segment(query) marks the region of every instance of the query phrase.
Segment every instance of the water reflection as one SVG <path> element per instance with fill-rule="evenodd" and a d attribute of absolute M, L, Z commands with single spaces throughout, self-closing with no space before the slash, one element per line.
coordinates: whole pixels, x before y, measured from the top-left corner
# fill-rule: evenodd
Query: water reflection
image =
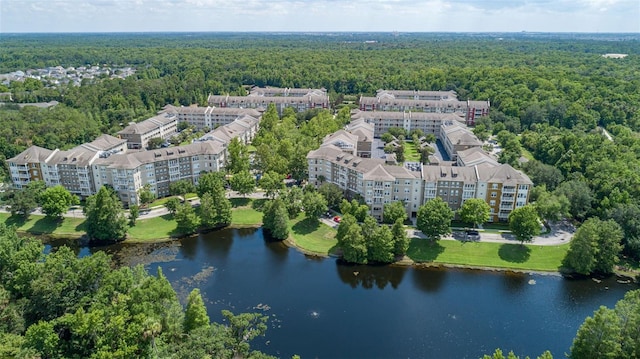
<path fill-rule="evenodd" d="M 419 268 L 412 271 L 412 277 L 414 285 L 417 288 L 427 292 L 438 292 L 445 281 L 446 283 L 447 274 L 448 270 L 443 267 L 432 267 L 430 268 Z"/>
<path fill-rule="evenodd" d="M 535 280 L 531 279 L 530 275 L 524 273 L 507 271 L 503 273 L 502 280 L 502 284 L 505 292 L 513 294 L 518 294 L 528 289 L 527 286 L 531 285 L 535 285 Z"/>
<path fill-rule="evenodd" d="M 393 288 L 397 289 L 407 271 L 407 267 L 403 266 L 397 266 L 381 265 L 371 266 L 347 264 L 340 260 L 336 260 L 336 266 L 339 278 L 345 283 L 349 285 L 353 288 L 362 287 L 369 290 L 375 286 L 379 289 L 383 289 L 389 285 Z"/>

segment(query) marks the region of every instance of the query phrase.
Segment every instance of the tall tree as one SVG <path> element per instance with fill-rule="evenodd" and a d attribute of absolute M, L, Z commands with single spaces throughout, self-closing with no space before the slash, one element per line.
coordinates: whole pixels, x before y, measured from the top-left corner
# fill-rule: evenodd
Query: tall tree
<path fill-rule="evenodd" d="M 249 171 L 250 167 L 250 160 L 248 151 L 246 145 L 242 144 L 238 137 L 234 137 L 230 142 L 227 149 L 228 153 L 226 169 L 232 174 L 237 174 L 243 171 Z"/>
<path fill-rule="evenodd" d="M 384 205 L 383 212 L 383 219 L 384 223 L 391 224 L 395 223 L 400 218 L 403 222 L 408 218 L 406 211 L 404 203 L 401 201 L 397 201 Z"/>
<path fill-rule="evenodd" d="M 288 215 L 284 202 L 280 198 L 269 201 L 265 206 L 263 212 L 263 227 L 268 231 L 272 238 L 282 240 L 287 238 L 289 234 Z"/>
<path fill-rule="evenodd" d="M 197 230 L 200 225 L 200 219 L 195 212 L 191 204 L 187 203 L 183 203 L 177 207 L 174 217 L 177 224 L 177 231 L 184 235 L 191 234 L 197 231 Z"/>
<path fill-rule="evenodd" d="M 137 220 L 140 214 L 140 209 L 138 205 L 134 204 L 133 204 L 129 206 L 129 226 L 135 226 Z"/>
<path fill-rule="evenodd" d="M 42 205 L 41 205 L 43 213 L 50 217 L 61 218 L 64 213 L 66 213 L 70 206 L 80 204 L 77 196 L 73 195 L 61 185 L 58 185 L 53 187 L 48 188 L 42 193 L 40 197 Z"/>
<path fill-rule="evenodd" d="M 340 223 L 336 235 L 336 239 L 343 252 L 343 258 L 346 262 L 365 264 L 367 263 L 367 245 L 360 226 L 352 215 L 344 215 Z"/>
<path fill-rule="evenodd" d="M 367 256 L 368 262 L 389 263 L 394 261 L 394 248 L 393 235 L 388 226 L 384 225 L 380 226 L 376 225 L 373 232 L 373 236 L 367 240 Z"/>
<path fill-rule="evenodd" d="M 279 192 L 285 188 L 284 183 L 284 176 L 281 175 L 275 172 L 268 172 L 264 173 L 259 182 L 260 186 L 265 192 L 266 196 L 272 199 L 276 197 Z"/>
<path fill-rule="evenodd" d="M 538 219 L 538 213 L 533 205 L 527 205 L 513 210 L 509 215 L 509 225 L 510 229 L 517 239 L 522 243 L 527 242 L 531 242 L 535 236 L 539 235 L 541 231 Z"/>
<path fill-rule="evenodd" d="M 569 201 L 565 195 L 547 192 L 543 185 L 534 204 L 534 206 L 540 217 L 546 220 L 557 221 L 569 215 L 569 211 L 570 205 Z"/>
<path fill-rule="evenodd" d="M 409 246 L 409 239 L 407 234 L 402 220 L 399 219 L 392 225 L 391 230 L 393 237 L 393 242 L 394 248 L 393 253 L 397 256 L 404 256 Z"/>
<path fill-rule="evenodd" d="M 152 202 L 153 202 L 156 197 L 156 196 L 151 190 L 150 184 L 146 184 L 140 189 L 138 194 L 140 202 L 141 207 L 146 207 Z"/>
<path fill-rule="evenodd" d="M 439 197 L 428 201 L 418 209 L 416 227 L 431 241 L 439 240 L 443 236 L 451 233 L 451 222 L 454 216 L 453 211 L 449 208 L 448 204 Z"/>
<path fill-rule="evenodd" d="M 470 223 L 475 228 L 480 224 L 484 223 L 488 221 L 490 216 L 490 207 L 483 199 L 479 198 L 472 198 L 466 200 L 458 211 L 458 215 L 463 222 Z"/>
<path fill-rule="evenodd" d="M 344 194 L 342 190 L 336 185 L 332 183 L 322 183 L 318 188 L 318 192 L 322 194 L 325 198 L 327 202 L 328 207 L 333 208 L 338 208 L 343 198 Z"/>
<path fill-rule="evenodd" d="M 224 174 L 220 172 L 208 172 L 201 175 L 198 179 L 198 184 L 196 188 L 197 193 L 200 198 L 207 192 L 217 191 L 221 186 L 224 190 L 225 183 Z"/>
<path fill-rule="evenodd" d="M 171 195 L 178 196 L 182 197 L 182 200 L 185 200 L 186 194 L 191 193 L 196 191 L 195 187 L 191 181 L 186 179 L 175 181 L 169 184 L 169 190 Z"/>
<path fill-rule="evenodd" d="M 302 210 L 302 200 L 304 196 L 303 190 L 299 186 L 294 186 L 287 189 L 281 197 L 286 207 L 287 212 L 290 219 L 296 218 Z"/>
<path fill-rule="evenodd" d="M 29 183 L 26 187 L 20 190 L 16 190 L 12 193 L 12 197 L 8 199 L 7 203 L 12 215 L 18 214 L 26 217 L 31 212 L 37 208 L 40 202 L 41 195 L 45 189 L 45 185 L 43 181 L 34 181 Z"/>
<path fill-rule="evenodd" d="M 613 220 L 603 221 L 597 218 L 590 218 L 584 222 L 576 232 L 572 240 L 568 251 L 563 261 L 563 266 L 567 267 L 580 274 L 588 275 L 594 272 L 607 274 L 612 273 L 614 266 L 618 261 L 618 255 L 622 248 L 620 243 L 622 238 L 622 231 L 619 225 Z"/>
<path fill-rule="evenodd" d="M 254 176 L 247 170 L 243 170 L 234 174 L 230 181 L 230 185 L 231 189 L 239 193 L 240 195 L 245 196 L 254 192 L 255 191 L 256 183 Z"/>
<path fill-rule="evenodd" d="M 188 297 L 184 318 L 184 330 L 187 334 L 198 328 L 207 326 L 211 323 L 199 289 L 195 288 L 190 293 Z"/>
<path fill-rule="evenodd" d="M 96 194 L 87 198 L 85 207 L 83 209 L 86 219 L 86 227 L 87 235 L 90 240 L 101 242 L 119 241 L 124 239 L 128 229 L 128 225 L 121 202 L 116 193 L 111 189 L 106 186 L 102 186 Z"/>
<path fill-rule="evenodd" d="M 317 192 L 308 192 L 303 195 L 302 205 L 304 209 L 306 217 L 315 221 L 321 216 L 328 210 L 327 202 L 324 196 Z"/>
<path fill-rule="evenodd" d="M 584 219 L 591 208 L 594 198 L 591 190 L 585 182 L 577 180 L 571 180 L 562 183 L 556 188 L 555 193 L 559 195 L 563 195 L 570 201 L 570 212 L 573 217 L 580 220 Z"/>

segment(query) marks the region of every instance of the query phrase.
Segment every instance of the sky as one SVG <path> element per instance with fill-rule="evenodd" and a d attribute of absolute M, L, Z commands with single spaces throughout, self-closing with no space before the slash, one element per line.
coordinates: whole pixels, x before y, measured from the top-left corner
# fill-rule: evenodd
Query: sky
<path fill-rule="evenodd" d="M 268 31 L 281 32 L 390 32 L 522 32 L 640 32 L 640 0 L 372 0 L 115 0 L 0 0 L 0 33 L 27 32 L 179 32 L 191 31 L 240 32 Z"/>

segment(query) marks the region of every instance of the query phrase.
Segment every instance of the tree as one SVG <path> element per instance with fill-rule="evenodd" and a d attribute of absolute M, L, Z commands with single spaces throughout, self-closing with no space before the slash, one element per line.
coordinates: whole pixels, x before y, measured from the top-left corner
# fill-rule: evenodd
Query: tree
<path fill-rule="evenodd" d="M 42 205 L 42 211 L 49 217 L 61 218 L 64 213 L 66 213 L 70 206 L 80 204 L 77 196 L 73 195 L 61 185 L 58 185 L 53 187 L 48 188 L 41 194 L 40 198 Z"/>
<path fill-rule="evenodd" d="M 488 221 L 490 217 L 490 207 L 483 199 L 479 198 L 472 198 L 466 200 L 458 211 L 458 215 L 462 221 L 472 224 L 474 229 L 480 224 L 484 223 Z"/>
<path fill-rule="evenodd" d="M 618 262 L 618 255 L 622 248 L 620 243 L 622 238 L 622 231 L 619 225 L 615 221 L 611 220 L 603 221 L 597 218 L 590 218 L 584 222 L 576 232 L 572 240 L 568 251 L 563 261 L 563 266 L 568 268 L 580 274 L 587 275 L 595 272 L 607 274 L 612 273 L 614 265 Z"/>
<path fill-rule="evenodd" d="M 138 205 L 134 204 L 133 204 L 129 206 L 129 226 L 135 226 L 137 218 L 139 217 L 140 213 L 140 209 Z"/>
<path fill-rule="evenodd" d="M 376 225 L 373 232 L 373 236 L 367 240 L 367 256 L 368 262 L 389 263 L 394 261 L 394 248 L 393 235 L 388 226 L 384 225 L 380 226 Z"/>
<path fill-rule="evenodd" d="M 281 197 L 286 207 L 287 212 L 290 219 L 296 218 L 302 210 L 302 201 L 304 194 L 302 189 L 297 186 L 293 186 L 288 189 Z"/>
<path fill-rule="evenodd" d="M 96 194 L 87 198 L 83 211 L 86 217 L 86 229 L 88 238 L 93 241 L 106 242 L 124 240 L 128 229 L 128 225 L 121 202 L 115 192 L 106 186 L 102 186 Z"/>
<path fill-rule="evenodd" d="M 163 138 L 159 137 L 149 138 L 147 145 L 148 149 L 151 150 L 160 148 L 165 141 Z"/>
<path fill-rule="evenodd" d="M 409 246 L 409 240 L 402 220 L 398 218 L 391 228 L 393 239 L 393 248 L 394 246 L 393 252 L 395 256 L 404 256 Z"/>
<path fill-rule="evenodd" d="M 340 205 L 340 210 L 342 214 L 350 214 L 354 216 L 358 222 L 364 222 L 365 218 L 369 215 L 369 207 L 365 204 L 361 204 L 358 200 L 352 199 L 350 203 L 347 200 L 343 199 Z"/>
<path fill-rule="evenodd" d="M 187 304 L 184 317 L 183 327 L 185 332 L 189 333 L 195 329 L 208 326 L 211 323 L 199 289 L 195 288 L 190 293 L 187 300 Z"/>
<path fill-rule="evenodd" d="M 536 160 L 534 160 L 524 163 L 523 168 L 536 186 L 545 185 L 548 190 L 552 191 L 563 181 L 564 177 L 561 171 L 554 166 L 548 165 Z"/>
<path fill-rule="evenodd" d="M 336 185 L 332 183 L 322 183 L 318 188 L 318 192 L 322 194 L 326 200 L 328 207 L 333 208 L 337 208 L 340 204 L 343 198 L 343 191 Z"/>
<path fill-rule="evenodd" d="M 623 242 L 624 247 L 623 252 L 627 255 L 636 260 L 640 260 L 640 207 L 635 204 L 618 204 L 608 212 L 608 217 L 616 221 L 621 227 L 624 233 Z"/>
<path fill-rule="evenodd" d="M 34 181 L 29 183 L 26 187 L 21 190 L 16 190 L 13 195 L 7 202 L 12 215 L 18 214 L 26 217 L 31 212 L 36 209 L 40 201 L 40 197 L 45 189 L 45 185 L 43 181 Z"/>
<path fill-rule="evenodd" d="M 288 218 L 288 214 L 284 203 L 280 198 L 269 201 L 265 206 L 263 213 L 263 227 L 268 231 L 272 238 L 282 240 L 288 238 L 289 233 Z"/>
<path fill-rule="evenodd" d="M 520 357 L 515 354 L 511 351 L 505 356 L 502 351 L 503 350 L 498 349 L 497 348 L 492 356 L 486 355 L 485 355 L 480 359 L 520 359 Z M 553 357 L 549 351 L 545 351 L 542 355 L 537 357 L 537 359 L 553 359 Z M 527 355 L 526 359 L 530 358 Z"/>
<path fill-rule="evenodd" d="M 416 227 L 431 241 L 439 240 L 443 236 L 451 233 L 451 220 L 453 219 L 454 215 L 453 211 L 449 208 L 448 204 L 439 197 L 428 201 L 418 209 Z"/>
<path fill-rule="evenodd" d="M 58 357 L 59 339 L 58 335 L 54 329 L 54 324 L 46 321 L 42 321 L 29 327 L 25 335 L 25 347 L 35 349 L 42 357 L 49 358 Z"/>
<path fill-rule="evenodd" d="M 306 217 L 312 219 L 313 221 L 317 221 L 319 217 L 325 213 L 328 209 L 327 205 L 327 201 L 323 195 L 317 192 L 308 192 L 303 195 L 302 205 L 304 209 Z"/>
<path fill-rule="evenodd" d="M 230 142 L 227 148 L 228 153 L 226 169 L 232 174 L 237 174 L 243 171 L 249 171 L 250 167 L 250 160 L 248 151 L 246 145 L 242 144 L 242 143 L 238 137 L 234 137 Z"/>
<path fill-rule="evenodd" d="M 228 341 L 233 355 L 230 357 L 237 358 L 242 358 L 249 357 L 249 352 L 250 348 L 248 342 L 258 336 L 262 336 L 265 334 L 267 327 L 266 323 L 269 317 L 256 313 L 244 313 L 237 315 L 235 315 L 229 311 L 223 309 L 222 314 L 228 323 L 226 328 Z"/>
<path fill-rule="evenodd" d="M 205 193 L 201 198 L 201 204 L 199 208 L 201 220 L 201 225 L 207 228 L 215 228 L 228 225 L 230 224 L 232 219 L 231 204 L 229 200 L 222 194 L 223 190 L 219 189 L 216 191 Z"/>
<path fill-rule="evenodd" d="M 219 172 L 208 172 L 201 175 L 198 180 L 198 184 L 196 188 L 197 193 L 200 198 L 207 192 L 218 191 L 221 187 L 224 191 L 225 178 L 224 180 L 224 174 Z"/>
<path fill-rule="evenodd" d="M 278 193 L 285 188 L 283 181 L 285 177 L 275 172 L 267 172 L 261 177 L 259 182 L 260 186 L 265 192 L 266 196 L 272 199 L 275 198 Z"/>
<path fill-rule="evenodd" d="M 510 229 L 515 236 L 522 244 L 525 242 L 531 242 L 535 236 L 540 235 L 540 224 L 538 221 L 538 213 L 533 205 L 525 205 L 525 206 L 517 208 L 509 214 L 509 225 Z"/>
<path fill-rule="evenodd" d="M 200 225 L 200 219 L 195 212 L 190 203 L 184 203 L 177 207 L 176 212 L 174 216 L 177 223 L 177 229 L 180 233 L 185 235 L 193 233 L 197 230 Z"/>
<path fill-rule="evenodd" d="M 182 197 L 182 200 L 185 200 L 186 194 L 195 192 L 196 188 L 190 180 L 183 179 L 183 180 L 174 181 L 169 184 L 169 191 L 171 195 L 178 196 Z"/>
<path fill-rule="evenodd" d="M 156 195 L 151 191 L 151 187 L 149 184 L 145 184 L 139 191 L 139 198 L 141 207 L 147 207 L 156 197 Z"/>
<path fill-rule="evenodd" d="M 343 216 L 336 233 L 336 239 L 342 250 L 344 260 L 351 263 L 367 264 L 367 246 L 362 231 L 355 218 L 351 215 L 348 214 Z"/>
<path fill-rule="evenodd" d="M 165 203 L 165 206 L 169 212 L 169 213 L 174 214 L 176 213 L 178 207 L 180 206 L 181 202 L 178 198 L 172 197 L 173 198 L 169 198 Z"/>
<path fill-rule="evenodd" d="M 595 312 L 593 317 L 587 317 L 584 322 L 580 327 L 572 344 L 570 358 L 580 359 L 583 358 L 622 358 L 627 356 L 622 356 L 622 345 L 621 326 L 620 319 L 614 311 L 602 306 Z M 634 355 L 628 357 L 629 358 L 634 357 Z"/>
<path fill-rule="evenodd" d="M 593 201 L 593 195 L 591 190 L 585 182 L 577 180 L 572 180 L 561 183 L 555 191 L 556 195 L 563 195 L 570 201 L 570 212 L 573 217 L 577 219 L 584 219 L 587 213 L 591 209 L 591 205 Z"/>
<path fill-rule="evenodd" d="M 534 204 L 534 206 L 540 217 L 546 220 L 557 221 L 569 215 L 570 202 L 564 195 L 547 192 L 543 185 Z"/>
<path fill-rule="evenodd" d="M 256 184 L 254 176 L 247 170 L 243 170 L 233 175 L 230 182 L 231 189 L 237 192 L 243 196 L 254 192 L 255 190 Z"/>
<path fill-rule="evenodd" d="M 383 209 L 383 219 L 384 223 L 391 224 L 395 223 L 399 218 L 404 222 L 408 218 L 405 207 L 404 203 L 401 201 L 397 201 L 385 205 Z"/>

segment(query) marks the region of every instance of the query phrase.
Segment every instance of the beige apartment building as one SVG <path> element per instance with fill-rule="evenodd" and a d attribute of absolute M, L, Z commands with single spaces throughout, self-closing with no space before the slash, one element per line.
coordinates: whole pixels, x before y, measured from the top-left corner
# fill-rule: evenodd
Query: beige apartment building
<path fill-rule="evenodd" d="M 146 184 L 159 197 L 169 196 L 169 183 L 181 180 L 187 180 L 197 184 L 201 172 L 219 171 L 225 166 L 227 146 L 233 138 L 239 138 L 242 143 L 249 143 L 258 132 L 260 118 L 259 113 L 250 112 L 259 118 L 251 117 L 246 110 L 236 113 L 234 118 L 226 112 L 225 123 L 191 144 L 154 150 L 144 150 L 149 139 L 174 133 L 177 128 L 178 115 L 169 108 L 159 115 L 126 128 L 133 131 L 119 131 L 120 139 L 106 134 L 90 142 L 65 151 L 44 149 L 36 146 L 32 146 L 8 161 L 13 182 L 17 188 L 21 188 L 31 181 L 42 180 L 49 186 L 62 185 L 72 193 L 84 198 L 95 193 L 104 185 L 111 185 L 125 205 L 135 204 L 139 202 L 138 193 Z"/>
<path fill-rule="evenodd" d="M 249 108 L 224 108 L 208 106 L 203 108 L 195 105 L 178 107 L 170 105 L 166 105 L 163 110 L 168 113 L 176 113 L 179 122 L 186 122 L 194 126 L 198 131 L 207 128 L 212 131 L 217 128 L 228 124 L 244 116 L 248 116 L 257 119 L 262 115 L 259 111 Z"/>
<path fill-rule="evenodd" d="M 457 114 L 451 113 L 434 113 L 403 111 L 369 111 L 353 110 L 351 116 L 352 121 L 358 120 L 362 120 L 372 125 L 377 136 L 384 134 L 391 128 L 402 128 L 409 132 L 413 130 L 420 130 L 425 134 L 433 134 L 437 137 L 440 135 L 441 125 L 446 122 L 457 122 L 464 123 L 464 118 Z"/>
<path fill-rule="evenodd" d="M 294 109 L 299 112 L 317 108 L 324 109 L 329 109 L 329 98 L 325 89 L 294 89 L 270 88 L 255 88 L 252 89 L 249 96 L 209 95 L 208 100 L 208 105 L 220 108 L 231 108 L 254 109 L 261 111 L 265 111 L 269 104 L 274 104 L 279 115 L 282 115 L 284 109 L 289 107 Z"/>
<path fill-rule="evenodd" d="M 177 133 L 178 118 L 175 113 L 168 112 L 164 112 L 138 123 L 131 123 L 122 130 L 116 133 L 119 137 L 127 141 L 128 148 L 133 149 L 146 149 L 151 138 L 158 138 L 167 139 Z"/>
<path fill-rule="evenodd" d="M 378 90 L 375 97 L 361 96 L 359 100 L 359 110 L 364 111 L 420 112 L 429 113 L 441 113 L 454 114 L 462 118 L 467 125 L 474 125 L 477 118 L 488 114 L 490 106 L 489 101 L 474 101 L 470 100 L 462 101 L 458 100 L 455 92 L 441 91 L 406 91 Z"/>

